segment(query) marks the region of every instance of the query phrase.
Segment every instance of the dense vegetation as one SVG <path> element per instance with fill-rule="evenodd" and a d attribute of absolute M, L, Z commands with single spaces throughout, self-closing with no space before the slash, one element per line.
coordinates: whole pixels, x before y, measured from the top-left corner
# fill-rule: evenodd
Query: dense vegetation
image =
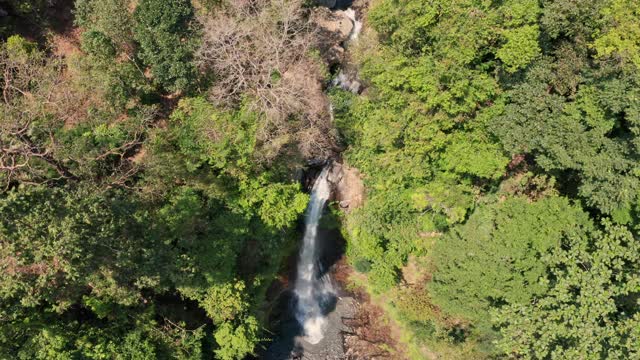
<path fill-rule="evenodd" d="M 336 91 L 337 125 L 347 145 L 346 160 L 363 171 L 369 192 L 365 206 L 344 219 L 350 258 L 356 269 L 367 274 L 370 290 L 387 295 L 389 305 L 422 355 L 430 347 L 452 358 L 496 357 L 546 359 L 626 359 L 640 356 L 640 262 L 638 256 L 638 133 L 638 43 L 638 2 L 621 0 L 575 1 L 556 0 L 458 1 L 374 1 L 367 16 L 370 29 L 353 53 L 369 86 L 365 97 Z"/>
<path fill-rule="evenodd" d="M 409 357 L 551 359 L 632 359 L 640 357 L 640 68 L 640 4 L 635 0 L 374 0 L 367 4 L 365 32 L 348 49 L 366 88 L 362 95 L 331 88 L 329 99 L 322 90 L 329 77 L 309 3 L 293 0 L 214 1 L 164 0 L 75 0 L 72 25 L 47 1 L 9 1 L 0 5 L 7 14 L 0 19 L 0 104 L 0 359 L 240 359 L 254 352 L 266 334 L 266 292 L 297 242 L 295 228 L 308 200 L 295 176 L 306 160 L 327 158 L 342 148 L 344 161 L 361 171 L 367 190 L 364 206 L 341 216 L 349 261 L 373 295 L 378 296 L 404 331 Z"/>
<path fill-rule="evenodd" d="M 81 30 L 79 50 L 59 55 L 56 41 L 37 43 L 27 39 L 36 34 L 16 35 L 9 22 L 0 51 L 3 92 L 0 125 L 0 213 L 0 269 L 0 359 L 102 359 L 207 358 L 236 359 L 252 352 L 264 336 L 265 294 L 286 256 L 291 254 L 296 239 L 294 228 L 308 200 L 292 173 L 302 162 L 277 159 L 297 151 L 284 139 L 266 160 L 257 133 L 264 130 L 269 114 L 246 100 L 222 105 L 206 99 L 213 73 L 197 70 L 196 52 L 202 41 L 201 24 L 211 17 L 207 8 L 195 9 L 188 0 L 141 0 L 134 9 L 128 0 L 78 0 L 75 4 L 75 25 Z M 50 8 L 15 14 L 19 21 L 40 21 L 44 30 L 56 34 L 47 28 Z"/>

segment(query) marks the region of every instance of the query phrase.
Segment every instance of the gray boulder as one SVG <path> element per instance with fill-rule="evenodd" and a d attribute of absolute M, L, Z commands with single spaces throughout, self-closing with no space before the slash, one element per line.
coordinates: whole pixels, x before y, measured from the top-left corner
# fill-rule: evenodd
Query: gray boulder
<path fill-rule="evenodd" d="M 322 6 L 330 8 L 334 8 L 337 4 L 337 0 L 315 0 L 315 1 L 318 6 Z"/>

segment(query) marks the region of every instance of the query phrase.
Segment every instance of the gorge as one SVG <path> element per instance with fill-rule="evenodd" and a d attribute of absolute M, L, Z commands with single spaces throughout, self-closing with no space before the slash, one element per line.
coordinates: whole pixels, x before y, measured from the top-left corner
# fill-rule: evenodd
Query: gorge
<path fill-rule="evenodd" d="M 349 182 L 354 185 L 356 192 L 364 192 L 356 171 L 352 169 L 344 170 L 342 165 L 329 160 L 315 177 L 310 193 L 310 199 L 305 215 L 305 228 L 300 247 L 292 299 L 288 306 L 288 311 L 293 313 L 298 326 L 285 321 L 284 329 L 264 357 L 268 359 L 300 358 L 311 359 L 344 359 L 345 355 L 343 332 L 350 329 L 343 323 L 343 319 L 352 317 L 355 311 L 354 300 L 335 284 L 330 271 L 334 263 L 325 261 L 328 253 L 334 258 L 342 256 L 339 250 L 339 233 L 320 229 L 323 215 L 330 200 L 340 199 L 340 207 L 356 206 L 362 201 L 360 193 L 356 195 L 357 199 L 344 187 L 348 186 L 345 176 L 350 177 Z M 321 25 L 330 30 L 342 33 L 341 42 L 337 45 L 343 48 L 340 53 L 344 52 L 349 44 L 357 39 L 362 29 L 362 24 L 357 18 L 356 11 L 348 6 L 351 2 L 342 4 L 323 4 L 331 8 L 344 8 L 344 10 L 333 10 L 334 23 L 325 22 Z M 358 93 L 362 87 L 354 71 L 347 72 L 340 63 L 328 90 L 332 87 L 336 87 Z M 331 104 L 329 111 L 333 120 L 333 108 Z M 289 347 L 281 345 L 289 343 Z M 345 20 L 349 25 L 344 25 Z"/>

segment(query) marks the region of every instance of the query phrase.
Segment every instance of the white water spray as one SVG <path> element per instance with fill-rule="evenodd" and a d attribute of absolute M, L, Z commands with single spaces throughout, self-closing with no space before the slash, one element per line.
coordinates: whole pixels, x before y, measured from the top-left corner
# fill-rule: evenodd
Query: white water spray
<path fill-rule="evenodd" d="M 331 191 L 328 179 L 329 167 L 325 167 L 317 178 L 313 187 L 306 215 L 306 226 L 297 269 L 297 277 L 295 285 L 295 292 L 298 298 L 296 313 L 296 318 L 303 327 L 305 335 L 305 340 L 312 344 L 316 344 L 322 340 L 327 326 L 327 320 L 322 308 L 323 302 L 336 295 L 329 275 L 321 275 L 321 268 L 319 263 L 317 237 L 319 222 L 326 203 L 330 197 Z"/>
<path fill-rule="evenodd" d="M 348 8 L 345 12 L 345 14 L 351 21 L 353 25 L 353 29 L 352 29 L 348 39 L 349 43 L 350 42 L 358 38 L 359 35 L 362 29 L 362 22 L 357 19 L 355 10 L 352 8 Z"/>
<path fill-rule="evenodd" d="M 355 73 L 341 69 L 333 81 L 333 85 L 356 94 L 359 93 L 362 85 L 357 73 Z M 351 43 L 357 40 L 362 30 L 362 22 L 357 19 L 355 9 L 349 8 L 344 11 L 345 16 L 352 22 L 353 26 L 346 43 L 347 47 Z"/>

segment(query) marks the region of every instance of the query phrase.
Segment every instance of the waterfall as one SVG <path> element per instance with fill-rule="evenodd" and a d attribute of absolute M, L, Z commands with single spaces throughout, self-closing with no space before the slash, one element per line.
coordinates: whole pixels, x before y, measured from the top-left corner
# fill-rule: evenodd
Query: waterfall
<path fill-rule="evenodd" d="M 297 271 L 297 276 L 295 284 L 295 292 L 297 299 L 296 318 L 304 330 L 305 340 L 312 344 L 316 344 L 322 340 L 327 326 L 327 321 L 323 306 L 327 301 L 336 295 L 330 278 L 327 274 L 322 275 L 322 270 L 318 256 L 318 226 L 326 203 L 330 197 L 331 191 L 328 179 L 329 167 L 327 166 L 322 171 L 314 183 L 309 204 L 307 208 L 305 230 Z"/>
<path fill-rule="evenodd" d="M 362 29 L 362 22 L 357 19 L 355 10 L 352 8 L 348 8 L 345 12 L 345 14 L 351 21 L 353 25 L 353 28 L 349 36 L 348 41 L 350 42 L 358 38 L 359 35 Z"/>
<path fill-rule="evenodd" d="M 362 85 L 357 73 L 351 71 L 347 71 L 344 67 L 340 69 L 338 75 L 333 80 L 332 85 L 337 86 L 343 89 L 351 92 L 357 94 L 360 92 Z M 345 45 L 347 45 L 357 40 L 362 30 L 362 22 L 358 20 L 354 9 L 350 8 L 344 11 L 345 16 L 352 22 L 353 26 Z"/>

